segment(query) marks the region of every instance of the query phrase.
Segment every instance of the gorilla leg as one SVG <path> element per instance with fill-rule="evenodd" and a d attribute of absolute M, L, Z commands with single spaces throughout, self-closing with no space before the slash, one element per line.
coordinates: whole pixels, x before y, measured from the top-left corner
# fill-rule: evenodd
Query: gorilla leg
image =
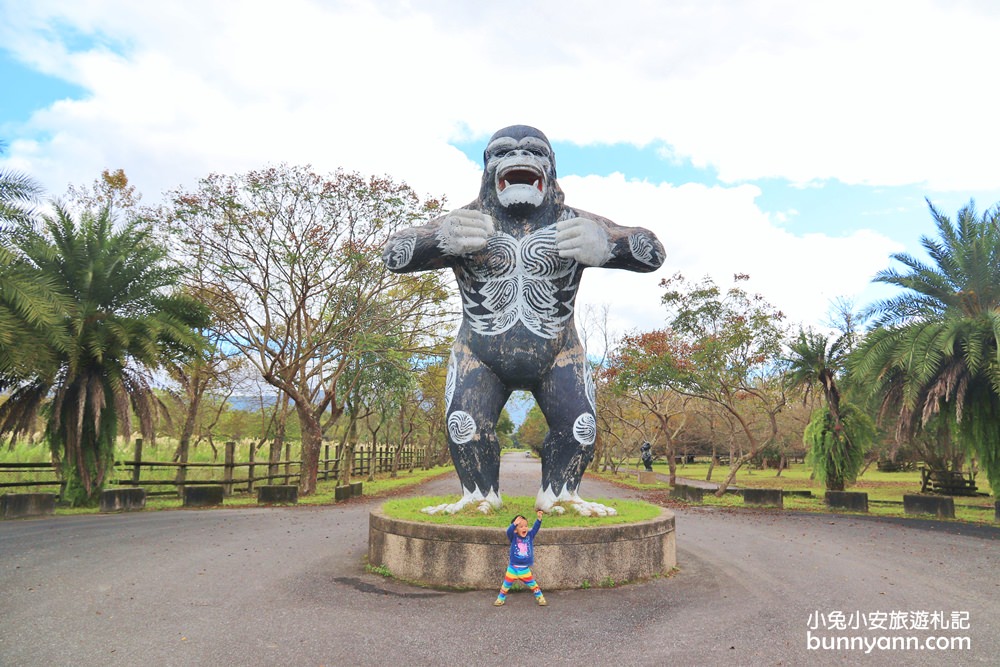
<path fill-rule="evenodd" d="M 583 516 L 617 514 L 613 508 L 583 500 L 577 493 L 585 470 L 593 457 L 596 437 L 596 392 L 583 347 L 578 344 L 560 352 L 552 369 L 543 377 L 535 396 L 549 426 L 549 432 L 542 446 L 542 483 L 536 499 L 536 508 L 546 511 L 564 511 L 554 503 L 567 503 Z"/>
<path fill-rule="evenodd" d="M 424 508 L 424 512 L 432 514 L 438 512 L 455 513 L 471 503 L 478 503 L 480 511 L 487 513 L 501 505 L 499 491 L 500 448 L 495 429 L 500 413 L 510 394 L 493 372 L 476 358 L 463 343 L 456 342 L 449 361 L 445 395 L 447 436 L 452 458 L 463 489 L 463 498 L 456 503 Z"/>

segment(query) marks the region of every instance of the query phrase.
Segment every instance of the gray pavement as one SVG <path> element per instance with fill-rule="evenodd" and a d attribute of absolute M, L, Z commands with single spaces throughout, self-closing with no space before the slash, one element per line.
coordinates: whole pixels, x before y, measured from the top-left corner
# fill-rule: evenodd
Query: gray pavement
<path fill-rule="evenodd" d="M 677 511 L 679 573 L 670 578 L 614 588 L 548 592 L 549 607 L 537 608 L 528 595 L 513 595 L 504 608 L 492 607 L 493 592 L 447 592 L 415 588 L 364 572 L 368 512 L 378 501 L 354 501 L 337 506 L 156 512 L 0 522 L 0 665 L 525 665 L 529 664 L 646 665 L 789 665 L 812 664 L 936 665 L 997 664 L 1000 653 L 1000 530 L 930 522 L 891 522 L 861 518 L 754 511 L 687 509 Z M 813 630 L 813 636 L 969 636 L 971 650 L 878 650 L 810 650 L 807 645 L 809 617 L 838 611 L 867 617 L 882 612 L 968 613 L 969 630 Z M 503 460 L 502 492 L 533 496 L 539 480 L 538 462 L 510 454 Z M 585 498 L 637 495 L 590 478 L 581 489 Z M 458 493 L 456 478 L 429 482 L 413 494 Z"/>

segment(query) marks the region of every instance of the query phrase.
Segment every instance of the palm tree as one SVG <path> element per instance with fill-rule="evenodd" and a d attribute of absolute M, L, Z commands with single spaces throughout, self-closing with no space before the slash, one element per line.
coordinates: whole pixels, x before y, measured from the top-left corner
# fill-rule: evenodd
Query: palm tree
<path fill-rule="evenodd" d="M 798 336 L 789 346 L 789 355 L 782 360 L 788 364 L 786 380 L 790 388 L 805 388 L 807 397 L 817 383 L 821 386 L 827 406 L 835 420 L 839 420 L 841 395 L 836 383 L 836 374 L 842 371 L 849 340 L 848 335 L 842 335 L 830 341 L 828 337 L 810 330 L 800 330 Z"/>
<path fill-rule="evenodd" d="M 22 222 L 30 219 L 33 213 L 33 207 L 42 191 L 41 186 L 27 175 L 12 171 L 0 170 L 0 222 L 7 223 Z M 6 142 L 0 141 L 0 155 L 6 151 Z"/>
<path fill-rule="evenodd" d="M 864 462 L 864 455 L 876 435 L 874 425 L 869 417 L 849 402 L 843 400 L 835 378 L 844 370 L 844 363 L 852 338 L 850 333 L 832 339 L 812 331 L 800 330 L 798 337 L 789 345 L 789 354 L 782 360 L 787 364 L 786 379 L 789 388 L 804 388 L 804 401 L 818 383 L 822 388 L 826 406 L 814 410 L 803 435 L 803 442 L 809 449 L 808 458 L 817 476 L 830 491 L 843 491 L 846 484 L 854 482 Z"/>
<path fill-rule="evenodd" d="M 207 311 L 200 303 L 173 290 L 183 268 L 167 263 L 165 249 L 153 241 L 150 227 L 135 218 L 116 229 L 109 208 L 81 214 L 78 224 L 58 205 L 53 216 L 44 216 L 41 228 L 19 223 L 13 236 L 6 239 L 21 269 L 55 285 L 67 304 L 56 326 L 66 342 L 65 348 L 49 347 L 45 358 L 38 358 L 31 371 L 0 377 L 0 389 L 10 390 L 10 397 L 0 408 L 0 432 L 26 433 L 43 405 L 46 413 L 45 435 L 57 460 L 61 456 L 66 486 L 63 497 L 72 504 L 94 504 L 113 464 L 114 444 L 119 431 L 131 433 L 131 415 L 134 410 L 144 437 L 153 438 L 153 417 L 158 403 L 151 388 L 149 370 L 157 367 L 165 357 L 192 352 L 200 342 L 196 329 L 208 325 Z"/>
<path fill-rule="evenodd" d="M 911 434 L 933 428 L 953 431 L 958 444 L 967 452 L 977 454 L 994 490 L 1000 489 L 1000 351 L 997 343 L 1000 332 L 1000 206 L 978 215 L 972 202 L 959 211 L 955 224 L 928 202 L 940 238 L 921 237 L 921 243 L 931 260 L 928 264 L 908 254 L 892 255 L 906 270 L 891 268 L 881 271 L 874 280 L 904 289 L 903 293 L 872 306 L 876 326 L 867 336 L 851 365 L 854 376 L 880 404 L 880 416 L 897 415 L 897 435 Z"/>
<path fill-rule="evenodd" d="M 51 283 L 39 279 L 30 268 L 17 261 L 17 255 L 11 247 L 14 226 L 29 223 L 34 213 L 33 207 L 41 193 L 41 187 L 28 176 L 13 171 L 0 171 L 0 376 L 14 375 L 45 361 L 47 351 L 62 344 L 58 336 L 41 342 L 59 320 L 62 304 Z M 4 152 L 5 144 L 0 141 L 0 153 Z"/>

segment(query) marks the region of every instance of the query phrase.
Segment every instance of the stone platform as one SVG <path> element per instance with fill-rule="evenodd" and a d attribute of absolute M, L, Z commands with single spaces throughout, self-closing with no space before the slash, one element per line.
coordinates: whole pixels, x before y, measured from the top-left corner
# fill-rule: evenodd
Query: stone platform
<path fill-rule="evenodd" d="M 548 528 L 544 525 L 535 539 L 535 564 L 532 569 L 544 590 L 598 586 L 609 580 L 619 583 L 639 581 L 668 573 L 676 564 L 675 520 L 672 512 L 663 508 L 657 518 L 639 523 L 570 528 Z M 508 562 L 509 546 L 504 529 L 433 524 L 395 519 L 386 516 L 380 507 L 370 513 L 368 564 L 384 567 L 400 580 L 436 587 L 468 589 L 498 589 Z"/>

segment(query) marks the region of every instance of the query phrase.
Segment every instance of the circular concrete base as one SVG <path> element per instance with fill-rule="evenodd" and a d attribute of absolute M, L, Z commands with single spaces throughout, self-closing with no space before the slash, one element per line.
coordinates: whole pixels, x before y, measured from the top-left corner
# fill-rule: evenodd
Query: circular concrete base
<path fill-rule="evenodd" d="M 547 528 L 543 525 L 535 540 L 535 564 L 532 569 L 543 590 L 598 586 L 609 580 L 618 583 L 648 579 L 669 572 L 676 564 L 675 522 L 673 513 L 663 508 L 657 518 L 639 523 L 579 528 Z M 386 568 L 394 577 L 417 584 L 451 588 L 491 589 L 499 587 L 508 562 L 509 544 L 504 529 L 433 524 L 400 520 L 385 516 L 381 507 L 370 513 L 368 564 Z"/>

